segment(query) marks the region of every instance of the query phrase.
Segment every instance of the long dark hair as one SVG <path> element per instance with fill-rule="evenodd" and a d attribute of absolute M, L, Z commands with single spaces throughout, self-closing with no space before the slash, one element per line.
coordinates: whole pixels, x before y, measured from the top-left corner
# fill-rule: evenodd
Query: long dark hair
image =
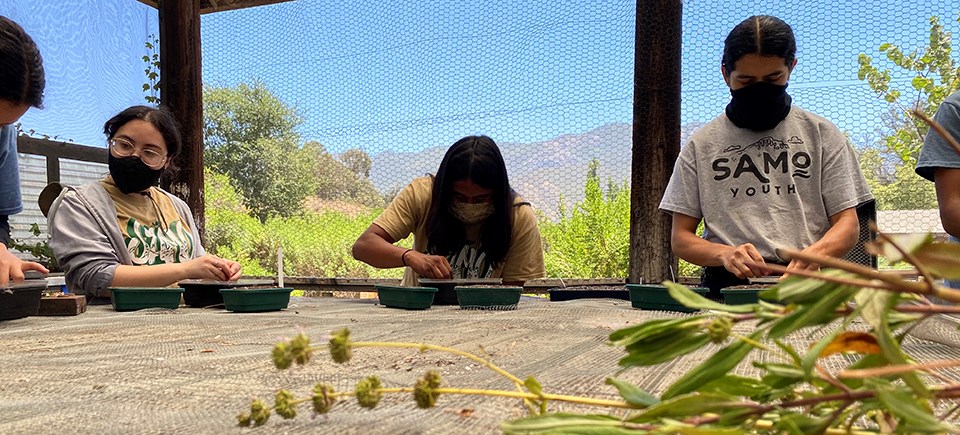
<path fill-rule="evenodd" d="M 138 119 L 151 123 L 161 134 L 167 147 L 168 161 L 172 161 L 179 152 L 182 146 L 182 142 L 179 124 L 172 113 L 165 107 L 156 108 L 148 106 L 138 105 L 127 108 L 107 121 L 104 125 L 104 132 L 108 140 L 113 138 L 121 127 L 133 120 Z"/>
<path fill-rule="evenodd" d="M 725 40 L 722 60 L 722 64 L 726 69 L 727 75 L 734 70 L 736 61 L 748 54 L 755 54 L 763 56 L 774 56 L 783 58 L 788 67 L 792 66 L 796 56 L 796 41 L 791 26 L 779 18 L 766 15 L 759 15 L 750 17 L 738 24 L 729 34 Z"/>
<path fill-rule="evenodd" d="M 21 26 L 4 16 L 0 16 L 0 100 L 11 102 L 17 105 L 27 104 L 37 108 L 42 108 L 45 84 L 45 79 L 42 58 L 36 44 Z"/>
<path fill-rule="evenodd" d="M 493 190 L 492 197 L 494 212 L 482 225 L 479 236 L 481 249 L 485 252 L 487 263 L 492 266 L 501 264 L 506 257 L 512 233 L 512 221 L 515 193 L 510 187 L 504 160 L 499 149 L 493 140 L 486 136 L 468 136 L 459 140 L 448 149 L 433 180 L 432 199 L 427 216 L 426 229 L 428 240 L 428 252 L 437 255 L 449 256 L 460 250 L 466 242 L 465 226 L 449 212 L 454 199 L 453 183 L 462 180 L 468 180 L 481 187 Z"/>

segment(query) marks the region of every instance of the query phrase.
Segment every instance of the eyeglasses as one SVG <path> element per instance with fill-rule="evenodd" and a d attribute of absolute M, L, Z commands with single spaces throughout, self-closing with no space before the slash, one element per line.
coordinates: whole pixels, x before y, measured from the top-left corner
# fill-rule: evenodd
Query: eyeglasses
<path fill-rule="evenodd" d="M 127 157 L 133 155 L 138 152 L 138 156 L 146 166 L 153 168 L 158 168 L 162 166 L 167 157 L 151 149 L 143 149 L 139 150 L 133 143 L 128 140 L 121 138 L 112 138 L 109 142 L 111 148 L 118 157 Z"/>

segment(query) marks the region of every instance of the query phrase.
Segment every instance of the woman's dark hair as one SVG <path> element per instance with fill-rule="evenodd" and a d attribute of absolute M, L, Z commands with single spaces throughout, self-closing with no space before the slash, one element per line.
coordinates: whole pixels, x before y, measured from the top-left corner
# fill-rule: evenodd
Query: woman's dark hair
<path fill-rule="evenodd" d="M 428 240 L 428 251 L 436 255 L 452 255 L 462 248 L 467 241 L 464 226 L 450 211 L 454 198 L 453 184 L 458 181 L 469 180 L 480 187 L 492 190 L 493 214 L 483 222 L 480 232 L 480 246 L 486 255 L 487 263 L 493 267 L 503 262 L 509 248 L 512 232 L 512 221 L 515 193 L 510 187 L 504 160 L 499 149 L 493 140 L 486 136 L 469 136 L 459 140 L 448 149 L 433 180 L 432 199 L 427 216 L 426 229 Z"/>
<path fill-rule="evenodd" d="M 168 160 L 172 160 L 179 152 L 181 148 L 181 137 L 179 129 L 179 124 L 169 110 L 164 107 L 157 108 L 139 105 L 127 108 L 107 121 L 104 125 L 104 132 L 108 139 L 112 139 L 120 128 L 132 120 L 137 119 L 151 123 L 161 134 L 167 148 Z"/>
<path fill-rule="evenodd" d="M 27 104 L 37 108 L 42 108 L 45 84 L 45 79 L 42 58 L 36 44 L 20 25 L 4 16 L 0 16 L 0 100 L 11 102 L 17 105 Z"/>
<path fill-rule="evenodd" d="M 784 21 L 776 17 L 764 15 L 750 17 L 738 24 L 729 34 L 725 40 L 722 60 L 722 64 L 726 69 L 727 75 L 734 70 L 736 61 L 748 54 L 755 54 L 763 56 L 774 56 L 784 58 L 787 67 L 792 66 L 796 55 L 796 41 L 791 27 Z"/>

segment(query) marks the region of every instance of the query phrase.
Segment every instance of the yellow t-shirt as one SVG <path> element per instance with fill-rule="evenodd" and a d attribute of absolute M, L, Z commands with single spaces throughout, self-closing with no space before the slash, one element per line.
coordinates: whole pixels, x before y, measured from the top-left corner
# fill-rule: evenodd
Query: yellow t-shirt
<path fill-rule="evenodd" d="M 194 242 L 187 221 L 178 214 L 170 198 L 156 187 L 151 187 L 148 191 L 124 194 L 116 186 L 111 178 L 107 177 L 99 182 L 111 197 L 117 210 L 117 221 L 126 247 L 133 259 L 133 265 L 151 265 L 186 262 L 193 258 Z"/>
<path fill-rule="evenodd" d="M 491 268 L 485 261 L 485 256 L 477 242 L 465 246 L 455 254 L 447 257 L 453 269 L 453 278 L 501 278 L 505 281 L 524 281 L 545 277 L 545 270 L 541 238 L 537 226 L 536 218 L 529 204 L 517 197 L 515 201 L 513 223 L 510 245 L 503 263 L 496 268 Z M 414 249 L 420 252 L 426 252 L 428 245 L 426 233 L 427 214 L 431 204 L 433 178 L 428 176 L 415 179 L 401 191 L 374 223 L 383 229 L 395 240 L 401 240 L 414 233 Z M 402 285 L 417 285 L 419 276 L 411 268 L 406 267 Z M 467 240 L 479 241 L 479 233 L 481 224 L 466 226 Z"/>

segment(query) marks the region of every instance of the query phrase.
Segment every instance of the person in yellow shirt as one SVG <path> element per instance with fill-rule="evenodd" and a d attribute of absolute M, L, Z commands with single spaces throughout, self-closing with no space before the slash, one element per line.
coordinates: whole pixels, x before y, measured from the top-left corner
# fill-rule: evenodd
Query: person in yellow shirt
<path fill-rule="evenodd" d="M 448 149 L 435 175 L 417 178 L 402 190 L 385 210 L 356 241 L 352 250 L 354 258 L 378 268 L 406 267 L 402 285 L 416 286 L 420 277 L 437 279 L 480 278 L 501 278 L 505 284 L 521 285 L 528 280 L 545 277 L 545 272 L 541 239 L 531 205 L 523 200 L 510 186 L 503 157 L 495 142 L 487 136 L 469 136 L 459 140 Z M 394 244 L 414 233 L 414 247 L 408 250 Z"/>
<path fill-rule="evenodd" d="M 109 287 L 162 287 L 187 279 L 237 280 L 241 274 L 241 266 L 236 262 L 205 253 L 190 210 L 184 201 L 157 186 L 159 179 L 181 148 L 181 138 L 176 120 L 167 109 L 142 106 L 134 106 L 124 110 L 106 122 L 104 129 L 109 145 L 108 163 L 110 176 L 78 187 L 67 187 L 53 203 L 48 213 L 48 227 L 51 235 L 50 246 L 64 271 L 67 284 L 74 292 L 92 297 L 110 297 Z"/>

